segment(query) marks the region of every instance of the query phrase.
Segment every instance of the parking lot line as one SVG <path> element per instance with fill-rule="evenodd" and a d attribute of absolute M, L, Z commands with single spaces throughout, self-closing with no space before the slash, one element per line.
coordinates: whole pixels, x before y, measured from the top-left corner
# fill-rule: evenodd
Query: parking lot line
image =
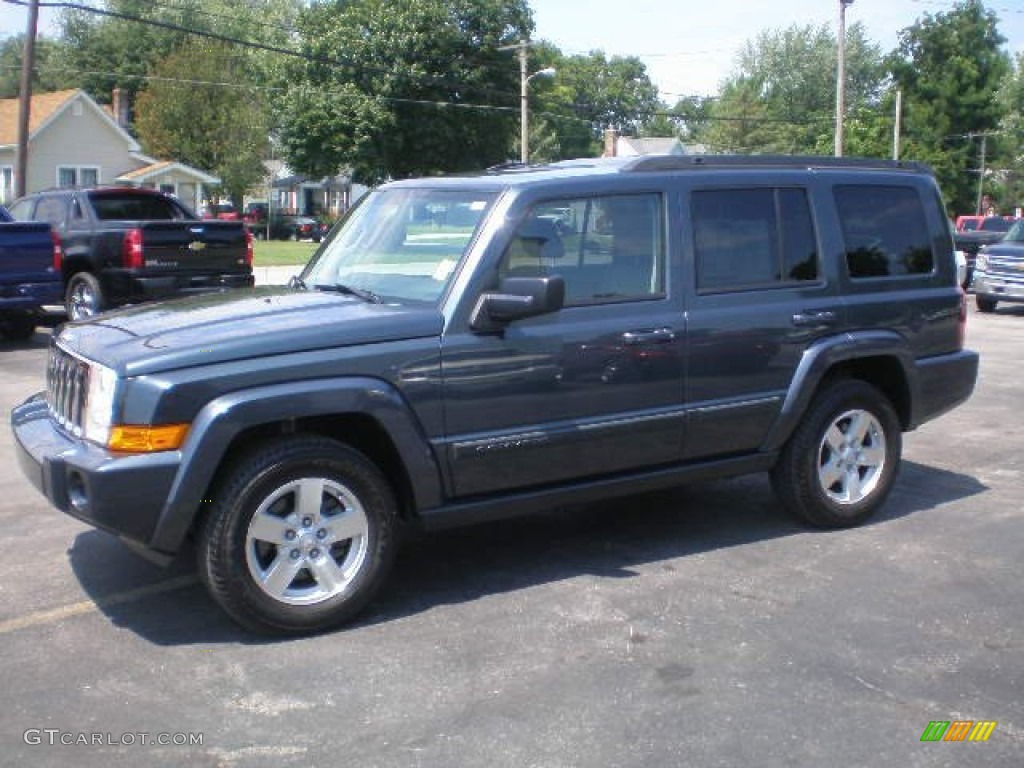
<path fill-rule="evenodd" d="M 158 594 L 171 591 L 196 584 L 199 580 L 193 575 L 186 575 L 142 587 L 112 594 L 97 600 L 87 600 L 50 609 L 30 613 L 0 622 L 0 636 L 31 627 L 55 623 L 68 618 L 98 611 L 106 607 L 126 604 Z"/>

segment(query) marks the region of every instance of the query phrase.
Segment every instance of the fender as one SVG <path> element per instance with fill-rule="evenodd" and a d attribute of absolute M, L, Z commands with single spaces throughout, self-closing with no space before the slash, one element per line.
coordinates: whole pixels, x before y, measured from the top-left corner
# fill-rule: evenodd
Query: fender
<path fill-rule="evenodd" d="M 779 414 L 760 449 L 764 451 L 777 451 L 785 444 L 809 406 L 814 394 L 827 372 L 835 366 L 847 361 L 875 357 L 891 357 L 899 362 L 912 404 L 917 402 L 920 384 L 914 357 L 905 339 L 896 332 L 874 330 L 848 333 L 822 339 L 805 350 L 792 379 Z"/>
<path fill-rule="evenodd" d="M 172 486 L 148 545 L 158 551 L 172 553 L 178 550 L 191 525 L 206 492 L 232 440 L 241 432 L 252 427 L 294 419 L 352 412 L 370 416 L 379 422 L 391 438 L 408 472 L 417 509 L 439 505 L 442 498 L 440 472 L 428 441 L 415 415 L 397 390 L 381 380 L 361 377 L 290 382 L 232 392 L 208 402 L 194 420 L 181 452 L 181 460 Z"/>

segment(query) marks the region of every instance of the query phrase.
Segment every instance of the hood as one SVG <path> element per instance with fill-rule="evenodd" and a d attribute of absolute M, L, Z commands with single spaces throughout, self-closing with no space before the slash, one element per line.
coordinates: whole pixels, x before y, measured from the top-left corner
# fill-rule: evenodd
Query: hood
<path fill-rule="evenodd" d="M 1024 257 L 1024 241 L 1015 240 L 1015 241 L 1002 240 L 986 246 L 983 251 L 986 255 L 1009 256 L 1020 258 Z"/>
<path fill-rule="evenodd" d="M 368 303 L 358 298 L 334 293 L 278 287 L 265 287 L 136 306 L 106 314 L 91 320 L 64 325 L 59 338 L 62 345 L 88 359 L 109 366 L 123 376 L 136 376 L 167 370 L 258 357 L 361 344 L 440 336 L 444 319 L 436 307 L 410 307 Z"/>

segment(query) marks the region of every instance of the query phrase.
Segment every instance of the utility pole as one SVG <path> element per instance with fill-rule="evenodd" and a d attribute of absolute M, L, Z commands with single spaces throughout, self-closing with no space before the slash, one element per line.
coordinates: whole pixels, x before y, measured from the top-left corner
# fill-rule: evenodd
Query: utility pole
<path fill-rule="evenodd" d="M 527 165 L 529 161 L 528 128 L 528 86 L 530 81 L 537 77 L 549 77 L 555 75 L 555 69 L 548 67 L 540 70 L 532 74 L 528 74 L 528 62 L 527 51 L 532 42 L 524 40 L 517 43 L 500 47 L 496 50 L 502 51 L 509 50 L 517 50 L 520 70 L 520 145 L 520 160 L 523 165 Z"/>
<path fill-rule="evenodd" d="M 522 41 L 518 47 L 518 53 L 521 84 L 520 104 L 521 140 L 521 163 L 527 166 L 529 157 L 528 142 L 528 74 L 527 41 Z"/>
<path fill-rule="evenodd" d="M 834 152 L 836 157 L 843 157 L 844 133 L 845 93 L 845 48 L 846 32 L 845 17 L 846 7 L 852 4 L 854 0 L 839 0 L 839 25 L 837 41 L 837 56 L 836 105 Z"/>
<path fill-rule="evenodd" d="M 900 154 L 901 122 L 902 124 L 902 90 L 898 88 L 896 95 L 893 140 L 893 160 L 898 161 Z"/>
<path fill-rule="evenodd" d="M 15 188 L 15 196 L 20 198 L 26 194 L 27 189 L 28 153 L 32 84 L 32 78 L 35 62 L 35 43 L 38 21 L 39 0 L 31 0 L 23 52 L 19 99 L 18 143 Z"/>
<path fill-rule="evenodd" d="M 977 137 L 981 137 L 980 154 L 980 161 L 979 180 L 977 196 L 976 215 L 984 215 L 982 210 L 983 200 L 983 187 L 986 168 L 987 132 L 979 134 L 971 134 L 972 138 Z"/>

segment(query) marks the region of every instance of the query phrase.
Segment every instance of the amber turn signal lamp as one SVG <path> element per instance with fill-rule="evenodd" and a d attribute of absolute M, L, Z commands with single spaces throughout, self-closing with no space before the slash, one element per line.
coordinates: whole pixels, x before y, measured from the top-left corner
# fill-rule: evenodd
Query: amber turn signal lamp
<path fill-rule="evenodd" d="M 122 425 L 112 427 L 108 443 L 108 448 L 113 451 L 143 453 L 177 450 L 185 440 L 190 424 L 173 424 L 171 425 Z"/>

